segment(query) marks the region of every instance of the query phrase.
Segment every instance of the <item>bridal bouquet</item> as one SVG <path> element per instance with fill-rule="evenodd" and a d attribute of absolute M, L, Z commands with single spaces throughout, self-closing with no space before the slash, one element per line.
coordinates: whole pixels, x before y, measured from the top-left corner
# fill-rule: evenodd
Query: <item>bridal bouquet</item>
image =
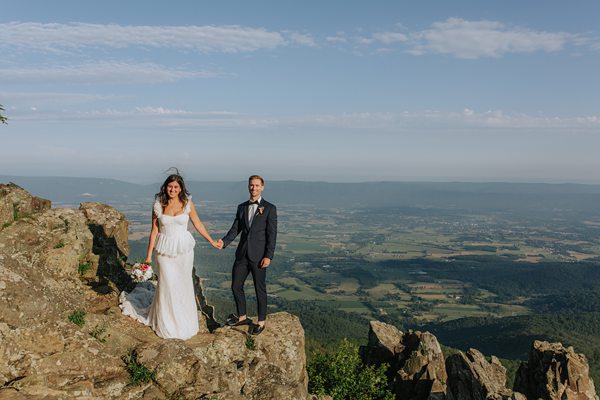
<path fill-rule="evenodd" d="M 153 276 L 153 272 L 152 266 L 146 263 L 135 263 L 130 274 L 131 278 L 136 282 L 144 282 L 150 280 Z"/>

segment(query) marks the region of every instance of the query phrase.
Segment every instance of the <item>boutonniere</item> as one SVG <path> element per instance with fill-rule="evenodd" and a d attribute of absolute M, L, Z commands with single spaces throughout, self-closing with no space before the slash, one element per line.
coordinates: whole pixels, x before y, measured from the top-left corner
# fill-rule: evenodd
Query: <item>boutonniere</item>
<path fill-rule="evenodd" d="M 264 205 L 263 207 L 259 207 L 257 210 L 259 215 L 262 215 L 264 211 L 264 207 L 265 209 Z"/>

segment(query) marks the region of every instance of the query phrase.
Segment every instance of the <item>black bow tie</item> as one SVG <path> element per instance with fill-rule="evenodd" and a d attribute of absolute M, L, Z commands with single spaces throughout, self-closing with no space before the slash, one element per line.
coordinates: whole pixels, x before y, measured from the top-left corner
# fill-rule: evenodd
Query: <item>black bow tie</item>
<path fill-rule="evenodd" d="M 249 201 L 249 205 L 257 204 L 258 206 L 259 202 L 260 201 Z"/>

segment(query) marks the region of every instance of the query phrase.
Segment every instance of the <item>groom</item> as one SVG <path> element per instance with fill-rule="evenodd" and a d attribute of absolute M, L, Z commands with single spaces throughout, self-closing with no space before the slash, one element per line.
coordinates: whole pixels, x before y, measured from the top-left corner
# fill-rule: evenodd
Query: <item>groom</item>
<path fill-rule="evenodd" d="M 277 211 L 275 206 L 262 198 L 262 193 L 264 189 L 264 179 L 257 175 L 251 175 L 248 184 L 250 199 L 239 205 L 231 228 L 225 236 L 217 242 L 220 247 L 226 247 L 241 233 L 241 237 L 235 255 L 235 260 L 232 271 L 232 289 L 236 305 L 238 317 L 232 316 L 227 321 L 228 325 L 233 326 L 248 325 L 252 324 L 251 333 L 255 335 L 260 334 L 265 328 L 265 323 L 267 307 L 266 280 L 266 271 L 273 257 L 276 244 L 277 228 Z M 258 310 L 258 322 L 255 326 L 247 317 L 244 284 L 248 274 L 252 274 L 256 294 Z"/>

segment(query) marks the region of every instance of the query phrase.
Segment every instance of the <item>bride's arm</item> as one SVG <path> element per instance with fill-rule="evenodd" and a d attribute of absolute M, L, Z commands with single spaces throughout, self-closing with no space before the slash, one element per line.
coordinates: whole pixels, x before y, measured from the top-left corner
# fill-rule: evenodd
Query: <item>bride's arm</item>
<path fill-rule="evenodd" d="M 157 236 L 158 234 L 158 219 L 155 213 L 153 211 L 152 216 L 152 225 L 147 252 L 147 254 L 145 262 L 147 263 L 151 263 L 152 259 L 152 254 Z"/>
<path fill-rule="evenodd" d="M 192 224 L 198 233 L 214 247 L 218 248 L 217 242 L 213 240 L 209 233 L 200 219 L 196 211 L 194 204 L 190 198 L 190 212 L 189 214 Z"/>

